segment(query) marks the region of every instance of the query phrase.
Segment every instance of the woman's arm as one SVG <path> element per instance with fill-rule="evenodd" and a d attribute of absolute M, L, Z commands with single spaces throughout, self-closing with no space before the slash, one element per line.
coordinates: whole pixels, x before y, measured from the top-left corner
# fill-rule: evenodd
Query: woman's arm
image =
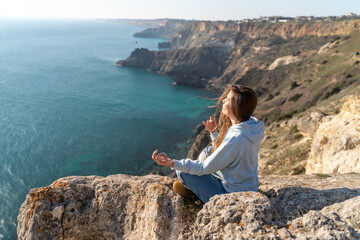
<path fill-rule="evenodd" d="M 153 152 L 152 159 L 158 163 L 158 165 L 167 166 L 185 173 L 196 175 L 201 175 L 210 174 L 222 169 L 229 165 L 239 157 L 243 150 L 239 138 L 233 137 L 229 137 L 224 140 L 219 147 L 215 150 L 213 154 L 208 157 L 203 161 L 195 161 L 190 159 L 176 160 L 171 159 L 167 157 L 165 153 L 158 153 L 158 149 Z"/>
<path fill-rule="evenodd" d="M 205 122 L 203 120 L 203 123 L 206 129 L 209 131 L 212 142 L 213 147 L 214 145 L 214 141 L 217 137 L 218 136 L 218 132 L 216 132 L 217 126 L 216 119 L 215 121 L 211 115 L 210 118 L 210 119 Z"/>
<path fill-rule="evenodd" d="M 239 139 L 235 137 L 231 137 L 224 140 L 220 146 L 215 150 L 213 154 L 206 158 L 204 162 L 198 161 L 194 161 L 190 159 L 177 160 L 173 160 L 175 170 L 179 170 L 182 172 L 191 174 L 196 175 L 201 175 L 210 174 L 220 170 L 228 166 L 239 157 L 242 153 L 243 149 Z"/>

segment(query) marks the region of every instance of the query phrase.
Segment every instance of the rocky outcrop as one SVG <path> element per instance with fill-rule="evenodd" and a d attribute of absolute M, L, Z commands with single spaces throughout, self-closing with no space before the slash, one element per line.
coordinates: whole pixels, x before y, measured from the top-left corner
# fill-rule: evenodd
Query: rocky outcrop
<path fill-rule="evenodd" d="M 171 47 L 171 42 L 167 41 L 168 42 L 162 42 L 158 43 L 158 48 L 163 49 L 171 49 L 172 45 Z"/>
<path fill-rule="evenodd" d="M 174 193 L 171 186 L 176 179 L 152 175 L 142 177 L 123 175 L 119 174 L 106 177 L 89 176 L 85 177 L 68 177 L 60 179 L 49 186 L 31 190 L 20 209 L 18 219 L 18 239 L 240 239 L 252 238 L 252 239 L 358 239 L 360 212 L 350 210 L 358 207 L 360 192 L 360 174 L 353 174 L 328 176 L 316 175 L 290 176 L 260 176 L 260 192 L 241 192 L 214 196 L 201 209 L 195 218 L 185 213 L 190 210 L 181 198 Z"/>
<path fill-rule="evenodd" d="M 269 70 L 272 70 L 280 66 L 288 65 L 289 64 L 294 63 L 300 60 L 300 58 L 296 56 L 286 56 L 278 58 L 269 66 Z"/>
<path fill-rule="evenodd" d="M 209 79 L 220 76 L 226 65 L 226 60 L 230 54 L 229 49 L 216 47 L 203 47 L 201 48 L 185 49 L 158 51 L 150 51 L 147 49 L 135 49 L 128 58 L 117 62 L 117 65 L 123 67 L 135 67 L 148 69 L 163 74 L 174 76 L 174 84 L 184 85 L 203 88 L 207 85 Z"/>
<path fill-rule="evenodd" d="M 339 42 L 338 41 L 335 41 L 327 43 L 320 48 L 317 53 L 320 54 L 327 54 L 333 50 L 335 47 L 336 49 L 336 47 Z"/>
<path fill-rule="evenodd" d="M 18 239 L 25 239 L 176 239 L 182 230 L 181 211 L 183 203 L 180 197 L 175 194 L 172 189 L 173 178 L 151 175 L 143 177 L 134 177 L 126 175 L 113 175 L 105 178 L 96 176 L 80 177 L 68 177 L 60 179 L 49 186 L 31 190 L 19 211 L 18 224 Z"/>
<path fill-rule="evenodd" d="M 339 173 L 360 172 L 360 96 L 348 96 L 339 114 L 334 117 L 329 121 L 322 123 L 317 130 L 314 137 L 308 162 L 306 168 L 306 173 L 310 174 L 315 173 Z"/>

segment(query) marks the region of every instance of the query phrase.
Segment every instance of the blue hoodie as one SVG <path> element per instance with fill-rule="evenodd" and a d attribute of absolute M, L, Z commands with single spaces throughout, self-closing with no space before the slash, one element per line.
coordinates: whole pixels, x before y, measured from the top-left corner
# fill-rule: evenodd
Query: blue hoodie
<path fill-rule="evenodd" d="M 202 175 L 211 174 L 217 178 L 220 179 L 223 186 L 227 192 L 252 191 L 257 191 L 258 187 L 258 153 L 261 141 L 264 136 L 263 130 L 264 128 L 264 123 L 252 116 L 250 119 L 239 124 L 232 125 L 228 130 L 221 145 L 209 156 L 203 161 L 194 161 L 190 159 L 174 160 L 174 165 L 173 169 L 194 175 Z M 210 135 L 213 140 L 217 137 L 217 133 L 215 133 Z"/>

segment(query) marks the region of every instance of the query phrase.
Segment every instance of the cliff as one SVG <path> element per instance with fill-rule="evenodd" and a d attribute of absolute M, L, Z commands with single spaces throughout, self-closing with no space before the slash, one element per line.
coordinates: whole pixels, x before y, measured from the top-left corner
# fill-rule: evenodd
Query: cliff
<path fill-rule="evenodd" d="M 66 177 L 58 180 L 49 186 L 31 190 L 20 208 L 18 219 L 18 239 L 248 239 L 360 239 L 360 214 L 358 210 L 360 206 L 360 174 L 354 174 L 327 176 L 321 175 L 291 176 L 260 176 L 260 192 L 242 192 L 213 196 L 209 202 L 203 205 L 197 201 L 184 201 L 172 191 L 171 185 L 176 179 L 152 175 L 142 177 L 123 175 L 119 174 L 106 177 L 89 176 L 85 177 Z"/>
<path fill-rule="evenodd" d="M 229 49 L 213 47 L 203 47 L 201 48 L 185 49 L 177 50 L 155 51 L 150 51 L 146 49 L 135 49 L 128 58 L 117 62 L 117 65 L 123 67 L 135 67 L 148 69 L 160 73 L 174 76 L 174 84 L 179 84 L 196 87 L 205 87 L 207 83 L 206 79 L 218 77 L 226 66 L 226 60 L 229 55 Z"/>
<path fill-rule="evenodd" d="M 186 24 L 180 31 L 175 34 L 171 40 L 173 46 L 179 48 L 185 48 L 198 47 L 204 44 L 214 43 L 225 44 L 237 43 L 237 33 L 242 33 L 254 39 L 272 36 L 278 36 L 285 39 L 292 38 L 297 38 L 307 36 L 314 36 L 318 37 L 327 36 L 346 35 L 356 30 L 360 30 L 360 20 L 352 20 L 350 21 L 324 22 L 302 22 L 280 23 L 241 23 L 230 21 L 225 22 L 217 21 L 196 21 Z"/>
<path fill-rule="evenodd" d="M 174 76 L 174 84 L 179 84 L 207 89 L 220 92 L 228 84 L 243 84 L 255 89 L 259 97 L 257 116 L 267 123 L 289 118 L 339 93 L 358 85 L 360 80 L 360 56 L 359 52 L 360 46 L 360 20 L 350 20 L 352 21 L 296 23 L 247 23 L 225 22 L 203 22 L 195 21 L 187 24 L 180 30 L 176 32 L 170 42 L 175 49 L 163 51 L 143 51 L 136 50 L 126 59 L 118 62 L 119 66 L 146 68 L 164 74 Z"/>

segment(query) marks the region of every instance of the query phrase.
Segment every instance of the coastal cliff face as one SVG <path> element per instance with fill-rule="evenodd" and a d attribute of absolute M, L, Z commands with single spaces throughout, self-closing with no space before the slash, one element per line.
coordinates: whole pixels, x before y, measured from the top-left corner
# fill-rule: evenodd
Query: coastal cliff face
<path fill-rule="evenodd" d="M 206 79 L 218 77 L 226 66 L 226 60 L 229 55 L 229 49 L 210 47 L 198 48 L 177 50 L 155 51 L 150 51 L 146 49 L 135 49 L 126 60 L 118 61 L 116 65 L 123 67 L 135 67 L 148 69 L 163 74 L 174 76 L 174 84 L 178 84 L 202 88 L 206 86 L 207 82 Z"/>
<path fill-rule="evenodd" d="M 196 201 L 185 201 L 174 193 L 171 186 L 175 179 L 173 178 L 150 175 L 142 177 L 123 175 L 119 174 L 106 177 L 89 176 L 85 177 L 71 177 L 61 178 L 49 186 L 31 190 L 20 209 L 18 219 L 18 239 L 237 239 L 242 239 L 359 239 L 360 214 L 357 210 L 360 206 L 360 175 L 354 174 L 327 176 L 316 175 L 296 176 L 260 176 L 260 192 L 241 192 L 214 196 L 204 205 Z"/>
<path fill-rule="evenodd" d="M 351 21 L 327 22 L 308 22 L 286 23 L 241 23 L 229 21 L 225 22 L 196 21 L 186 24 L 180 31 L 176 33 L 170 41 L 174 47 L 181 48 L 189 48 L 211 43 L 228 43 L 237 42 L 236 40 L 238 35 L 233 33 L 241 33 L 253 38 L 259 38 L 272 36 L 274 35 L 279 36 L 285 39 L 290 38 L 295 38 L 307 36 L 313 36 L 320 37 L 324 36 L 345 35 L 350 33 L 356 30 L 360 30 L 360 20 L 353 20 Z"/>
<path fill-rule="evenodd" d="M 203 88 L 214 91 L 220 92 L 229 84 L 242 84 L 255 89 L 259 97 L 257 116 L 265 122 L 272 122 L 281 120 L 303 111 L 342 91 L 346 91 L 359 84 L 360 42 L 359 19 L 350 21 L 294 23 L 255 23 L 213 22 L 195 21 L 187 24 L 180 30 L 176 32 L 170 42 L 175 49 L 163 51 L 154 51 L 136 50 L 126 59 L 118 62 L 118 66 L 145 68 L 163 74 L 174 76 L 174 84 L 178 84 Z"/>

